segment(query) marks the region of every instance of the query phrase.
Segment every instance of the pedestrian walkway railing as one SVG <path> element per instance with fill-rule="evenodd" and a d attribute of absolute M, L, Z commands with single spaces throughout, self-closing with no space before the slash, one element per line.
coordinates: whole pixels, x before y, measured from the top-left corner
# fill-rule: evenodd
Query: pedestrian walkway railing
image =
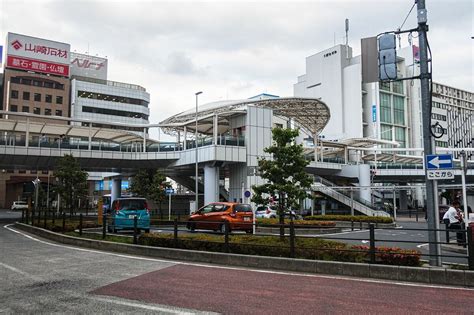
<path fill-rule="evenodd" d="M 356 262 L 366 262 L 372 264 L 381 264 L 419 266 L 433 258 L 438 259 L 443 264 L 474 270 L 474 243 L 473 236 L 474 230 L 471 226 L 464 229 L 437 229 L 389 227 L 385 224 L 369 223 L 351 221 L 341 226 L 336 223 L 320 222 L 288 221 L 282 224 L 265 221 L 233 223 L 226 221 L 189 221 L 187 217 L 175 217 L 171 220 L 163 220 L 159 217 L 144 220 L 138 216 L 120 218 L 121 232 L 113 233 L 118 223 L 113 216 L 81 213 L 74 215 L 70 213 L 44 210 L 36 211 L 23 210 L 21 222 L 62 233 L 75 233 L 81 236 L 102 239 L 119 236 L 123 237 L 128 243 L 186 249 L 213 251 L 242 254 Z M 440 232 L 440 241 L 428 242 L 428 232 Z M 434 245 L 440 247 L 439 255 L 429 253 L 429 247 Z"/>

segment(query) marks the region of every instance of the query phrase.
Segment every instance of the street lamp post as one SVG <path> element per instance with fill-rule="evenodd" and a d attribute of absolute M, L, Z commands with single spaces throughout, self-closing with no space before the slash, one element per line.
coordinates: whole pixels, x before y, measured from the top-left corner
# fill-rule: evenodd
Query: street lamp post
<path fill-rule="evenodd" d="M 198 211 L 198 96 L 203 93 L 200 91 L 196 93 L 195 94 L 196 98 L 196 102 L 195 119 L 196 119 L 195 124 L 195 207 L 194 211 Z"/>

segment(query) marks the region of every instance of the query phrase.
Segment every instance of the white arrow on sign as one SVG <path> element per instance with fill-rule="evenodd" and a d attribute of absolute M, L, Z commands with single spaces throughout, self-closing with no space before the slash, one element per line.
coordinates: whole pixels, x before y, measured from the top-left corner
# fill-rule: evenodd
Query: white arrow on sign
<path fill-rule="evenodd" d="M 436 156 L 436 157 L 429 161 L 428 160 L 428 164 L 430 164 L 438 168 L 439 168 L 441 164 L 451 164 L 451 161 L 449 160 L 440 160 L 438 156 Z"/>

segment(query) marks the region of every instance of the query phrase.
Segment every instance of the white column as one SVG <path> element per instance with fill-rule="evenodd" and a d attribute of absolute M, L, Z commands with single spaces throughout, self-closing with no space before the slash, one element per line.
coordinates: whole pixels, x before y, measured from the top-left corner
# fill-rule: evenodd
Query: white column
<path fill-rule="evenodd" d="M 370 178 L 370 166 L 367 164 L 360 164 L 358 165 L 359 171 L 359 175 L 358 177 L 360 186 L 364 186 L 368 187 L 371 185 Z M 361 188 L 360 191 L 360 198 L 365 200 L 369 202 L 371 202 L 371 190 L 368 188 Z"/>
<path fill-rule="evenodd" d="M 217 145 L 218 133 L 218 115 L 214 115 L 213 124 L 213 133 L 214 141 L 214 145 Z"/>
<path fill-rule="evenodd" d="M 188 127 L 184 126 L 184 137 L 183 150 L 186 150 L 187 148 L 187 128 Z"/>
<path fill-rule="evenodd" d="M 143 131 L 143 152 L 146 152 L 146 128 L 144 128 Z"/>
<path fill-rule="evenodd" d="M 111 204 L 115 199 L 120 198 L 121 194 L 121 178 L 115 178 L 112 180 L 111 195 Z"/>
<path fill-rule="evenodd" d="M 219 188 L 218 184 L 219 176 L 218 168 L 212 166 L 206 165 L 204 167 L 204 204 L 207 204 L 218 201 Z"/>
<path fill-rule="evenodd" d="M 89 123 L 89 129 L 88 144 L 88 148 L 89 152 L 91 150 L 92 134 L 92 123 Z"/>
<path fill-rule="evenodd" d="M 30 124 L 30 120 L 31 119 L 27 118 L 26 123 L 27 123 L 26 128 L 26 132 L 25 147 L 28 148 L 29 146 L 29 132 Z"/>

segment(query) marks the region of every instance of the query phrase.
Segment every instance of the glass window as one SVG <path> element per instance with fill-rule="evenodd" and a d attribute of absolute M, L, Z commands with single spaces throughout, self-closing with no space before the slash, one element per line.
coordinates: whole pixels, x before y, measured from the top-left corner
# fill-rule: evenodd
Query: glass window
<path fill-rule="evenodd" d="M 56 110 L 55 113 L 56 116 L 62 116 L 62 110 Z"/>
<path fill-rule="evenodd" d="M 20 83 L 20 78 L 18 77 L 12 77 L 11 79 L 11 83 L 21 84 Z"/>
<path fill-rule="evenodd" d="M 29 111 L 29 107 L 27 106 L 22 106 L 22 112 L 24 112 L 28 113 Z"/>
<path fill-rule="evenodd" d="M 40 115 L 41 113 L 41 111 L 39 107 L 34 107 L 33 112 L 35 114 Z"/>
<path fill-rule="evenodd" d="M 386 140 L 392 140 L 392 126 L 381 124 L 381 139 Z"/>
<path fill-rule="evenodd" d="M 404 112 L 405 114 L 404 105 L 404 97 L 397 96 L 393 96 L 394 114 L 394 123 L 397 124 L 404 125 L 405 123 L 405 117 Z"/>
<path fill-rule="evenodd" d="M 393 83 L 393 92 L 396 93 L 403 94 L 403 82 L 401 81 L 396 81 L 394 82 Z"/>
<path fill-rule="evenodd" d="M 63 104 L 63 97 L 61 96 L 56 96 L 56 104 Z"/>
<path fill-rule="evenodd" d="M 41 94 L 39 93 L 34 93 L 34 101 L 39 102 L 41 102 Z"/>
<path fill-rule="evenodd" d="M 13 112 L 17 112 L 18 110 L 18 109 L 17 105 L 10 105 L 10 111 Z"/>
<path fill-rule="evenodd" d="M 45 97 L 45 102 L 48 103 L 52 103 L 52 95 L 50 95 L 46 94 Z"/>
<path fill-rule="evenodd" d="M 44 87 L 47 88 L 54 88 L 54 84 L 53 82 L 45 81 L 44 83 Z"/>
<path fill-rule="evenodd" d="M 28 92 L 23 92 L 23 100 L 30 100 L 30 93 Z"/>
<path fill-rule="evenodd" d="M 45 109 L 45 113 L 44 114 L 48 116 L 51 116 L 52 111 L 50 110 L 52 109 L 46 108 Z"/>
<path fill-rule="evenodd" d="M 19 92 L 16 90 L 11 90 L 11 98 L 14 99 L 18 99 Z"/>
<path fill-rule="evenodd" d="M 250 205 L 246 204 L 237 204 L 239 205 L 235 205 L 235 212 L 252 212 L 252 209 Z"/>
<path fill-rule="evenodd" d="M 379 86 L 381 90 L 390 91 L 390 83 L 388 82 L 381 82 L 380 81 Z"/>
<path fill-rule="evenodd" d="M 33 80 L 33 86 L 42 86 L 42 82 L 37 80 Z"/>
<path fill-rule="evenodd" d="M 200 210 L 198 211 L 201 213 L 208 213 L 212 212 L 213 208 L 214 208 L 213 205 L 209 205 L 204 207 Z"/>
<path fill-rule="evenodd" d="M 400 143 L 400 147 L 405 148 L 406 146 L 406 141 L 405 128 L 399 127 L 395 127 L 395 140 Z"/>
<path fill-rule="evenodd" d="M 390 94 L 380 93 L 380 118 L 381 122 L 391 123 L 392 122 L 391 113 Z"/>
<path fill-rule="evenodd" d="M 21 81 L 23 85 L 31 85 L 31 81 L 32 83 L 31 79 L 27 79 L 24 78 L 23 77 Z"/>
<path fill-rule="evenodd" d="M 55 89 L 64 90 L 64 85 L 59 83 L 55 83 L 54 89 L 55 87 Z"/>

